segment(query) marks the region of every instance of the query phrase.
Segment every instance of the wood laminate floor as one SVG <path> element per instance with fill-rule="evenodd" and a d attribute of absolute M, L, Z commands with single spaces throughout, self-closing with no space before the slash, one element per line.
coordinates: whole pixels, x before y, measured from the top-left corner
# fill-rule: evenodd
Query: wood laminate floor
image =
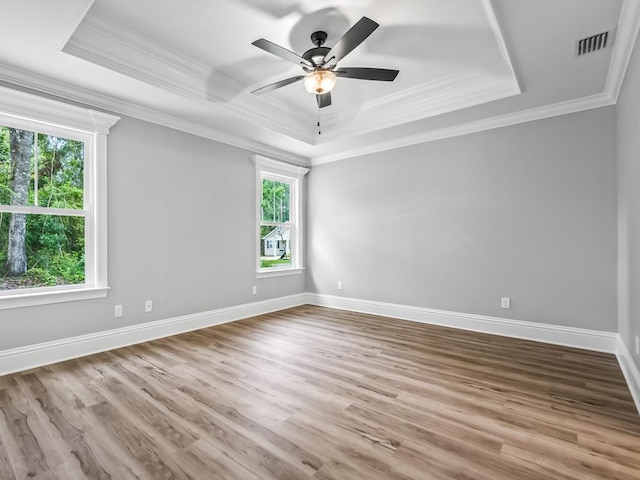
<path fill-rule="evenodd" d="M 481 479 L 485 480 L 604 479 L 640 480 L 640 420 L 614 356 L 316 307 L 305 306 L 0 378 L 0 479 L 202 479 L 255 480 L 259 479 L 374 480 Z"/>

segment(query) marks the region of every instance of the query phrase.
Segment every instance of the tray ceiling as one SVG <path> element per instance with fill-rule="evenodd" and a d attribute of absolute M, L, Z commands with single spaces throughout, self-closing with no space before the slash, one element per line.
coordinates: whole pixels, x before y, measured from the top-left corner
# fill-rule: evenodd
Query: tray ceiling
<path fill-rule="evenodd" d="M 319 162 L 431 139 L 428 135 L 498 118 L 606 94 L 617 69 L 624 67 L 624 56 L 637 32 L 637 0 L 394 0 L 298 1 L 288 0 L 192 0 L 188 2 L 158 2 L 154 0 L 58 0 L 32 0 L 4 6 L 0 24 L 0 40 L 24 47 L 0 52 L 0 80 L 145 119 L 300 163 Z M 315 99 L 299 82 L 260 96 L 249 93 L 260 86 L 303 73 L 300 68 L 250 45 L 257 38 L 265 38 L 301 54 L 312 46 L 309 35 L 318 29 L 328 32 L 327 46 L 331 47 L 361 16 L 369 16 L 381 26 L 340 63 L 340 67 L 381 67 L 401 70 L 395 82 L 375 82 L 338 78 L 331 106 L 318 111 Z M 617 33 L 614 44 L 608 48 L 580 58 L 575 55 L 575 44 L 578 39 L 610 29 Z M 315 124 L 321 118 L 322 135 Z"/>

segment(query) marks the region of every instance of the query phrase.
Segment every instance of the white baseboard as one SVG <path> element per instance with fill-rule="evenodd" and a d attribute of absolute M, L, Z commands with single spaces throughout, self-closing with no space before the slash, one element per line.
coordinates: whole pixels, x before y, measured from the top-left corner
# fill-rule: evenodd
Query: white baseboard
<path fill-rule="evenodd" d="M 306 304 L 306 293 L 267 300 L 188 315 L 122 328 L 12 349 L 0 351 L 0 376 L 105 351 L 225 323 Z"/>
<path fill-rule="evenodd" d="M 640 371 L 617 333 L 591 330 L 507 319 L 394 304 L 314 293 L 307 293 L 306 303 L 314 305 L 371 314 L 436 325 L 547 343 L 609 353 L 615 353 L 638 412 L 640 415 Z"/>
<path fill-rule="evenodd" d="M 616 350 L 617 333 L 591 330 L 507 319 L 471 314 L 446 311 L 410 306 L 321 294 L 307 293 L 307 303 L 315 305 L 396 318 L 417 322 L 529 340 L 578 348 L 615 354 Z"/>
<path fill-rule="evenodd" d="M 474 331 L 616 354 L 637 407 L 640 413 L 640 374 L 627 349 L 615 333 L 597 331 L 446 311 L 312 293 L 294 295 L 188 315 L 117 329 L 7 350 L 0 351 L 0 375 L 4 375 L 165 337 L 306 304 L 322 306 Z"/>
<path fill-rule="evenodd" d="M 628 386 L 639 414 L 640 414 L 640 371 L 632 358 L 630 353 L 622 340 L 618 338 L 616 349 L 616 353 L 619 363 Z"/>

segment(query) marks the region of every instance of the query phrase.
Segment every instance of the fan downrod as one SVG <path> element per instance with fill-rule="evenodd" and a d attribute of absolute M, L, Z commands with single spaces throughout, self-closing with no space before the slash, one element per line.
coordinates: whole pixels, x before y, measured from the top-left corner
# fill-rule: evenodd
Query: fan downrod
<path fill-rule="evenodd" d="M 311 38 L 312 43 L 317 46 L 315 47 L 320 47 L 326 42 L 327 38 L 327 33 L 323 31 L 317 31 L 313 33 L 312 33 L 310 38 Z"/>

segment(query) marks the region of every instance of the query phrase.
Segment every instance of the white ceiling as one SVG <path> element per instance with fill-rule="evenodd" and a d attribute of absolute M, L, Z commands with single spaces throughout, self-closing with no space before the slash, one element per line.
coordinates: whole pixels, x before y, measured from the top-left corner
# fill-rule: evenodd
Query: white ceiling
<path fill-rule="evenodd" d="M 151 121 L 302 164 L 320 163 L 395 147 L 614 103 L 637 31 L 640 0 L 310 0 L 186 0 L 182 2 L 146 0 L 6 0 L 0 10 L 0 81 Z M 298 83 L 258 96 L 249 93 L 260 86 L 303 73 L 300 68 L 251 45 L 252 41 L 263 37 L 300 54 L 312 47 L 309 37 L 314 30 L 327 30 L 329 47 L 364 15 L 381 25 L 366 41 L 339 63 L 341 67 L 381 67 L 401 70 L 395 82 L 371 82 L 340 78 L 332 94 L 334 104 L 321 110 L 322 135 L 318 135 L 316 124 L 319 114 L 315 99 Z M 582 57 L 575 56 L 575 41 L 616 27 L 616 40 L 610 48 Z"/>

